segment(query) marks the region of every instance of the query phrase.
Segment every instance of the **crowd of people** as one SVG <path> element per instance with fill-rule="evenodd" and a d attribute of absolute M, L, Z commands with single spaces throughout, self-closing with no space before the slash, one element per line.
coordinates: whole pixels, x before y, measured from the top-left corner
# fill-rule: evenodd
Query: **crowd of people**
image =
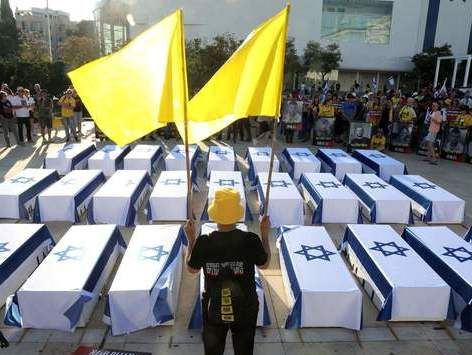
<path fill-rule="evenodd" d="M 12 137 L 16 145 L 25 145 L 25 143 L 34 143 L 36 135 L 41 135 L 42 144 L 46 144 L 52 142 L 52 138 L 53 120 L 55 117 L 60 120 L 65 131 L 65 136 L 66 142 L 70 142 L 72 138 L 78 143 L 82 135 L 81 128 L 84 107 L 80 98 L 77 94 L 73 87 L 69 87 L 60 97 L 56 97 L 49 94 L 47 90 L 43 89 L 39 83 L 35 84 L 32 91 L 22 87 L 17 87 L 15 91 L 11 90 L 7 84 L 3 83 L 0 90 L 0 120 L 5 142 L 7 147 L 12 147 Z"/>

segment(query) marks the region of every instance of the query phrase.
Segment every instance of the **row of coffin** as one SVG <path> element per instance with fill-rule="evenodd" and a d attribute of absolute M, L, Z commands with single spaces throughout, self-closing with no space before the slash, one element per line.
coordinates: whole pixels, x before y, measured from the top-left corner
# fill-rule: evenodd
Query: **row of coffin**
<path fill-rule="evenodd" d="M 433 321 L 454 320 L 457 327 L 472 332 L 472 256 L 471 233 L 462 238 L 445 227 L 407 227 L 400 237 L 389 225 L 347 225 L 341 247 L 365 291 L 377 308 L 379 321 Z M 86 325 L 117 260 L 118 253 L 127 247 L 115 225 L 87 226 L 72 226 L 55 247 L 47 227 L 39 224 L 1 224 L 0 229 L 0 294 L 2 302 L 6 299 L 5 324 L 12 326 L 70 331 Z M 286 328 L 307 327 L 343 327 L 357 330 L 362 327 L 362 293 L 351 275 L 334 243 L 323 227 L 295 226 L 281 226 L 279 231 L 277 243 L 289 311 L 285 324 Z M 182 253 L 186 243 L 186 239 L 179 225 L 153 225 L 136 227 L 107 296 L 104 320 L 111 324 L 113 334 L 118 335 L 153 326 L 173 324 L 177 307 L 182 269 Z M 271 324 L 262 281 L 257 271 L 255 279 L 259 301 L 258 326 Z M 195 299 L 193 311 L 188 320 L 190 328 L 200 328 L 202 315 L 200 299 L 204 288 L 201 276 L 198 295 Z M 216 228 L 213 224 L 202 225 L 202 233 L 208 233 Z"/>

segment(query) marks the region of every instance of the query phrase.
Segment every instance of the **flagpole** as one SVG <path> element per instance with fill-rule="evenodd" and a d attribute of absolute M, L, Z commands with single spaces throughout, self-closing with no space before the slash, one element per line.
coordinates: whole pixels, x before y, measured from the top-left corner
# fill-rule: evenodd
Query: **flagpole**
<path fill-rule="evenodd" d="M 184 136 L 185 154 L 186 166 L 187 188 L 187 216 L 190 220 L 192 217 L 192 183 L 191 179 L 189 150 L 188 137 L 188 128 L 187 105 L 188 98 L 187 85 L 187 80 L 185 54 L 184 26 L 183 23 L 183 10 L 181 9 L 179 10 L 180 16 L 181 35 L 182 65 L 182 70 L 184 74 L 185 85 L 184 88 L 184 105 L 183 109 L 184 117 Z"/>
<path fill-rule="evenodd" d="M 280 117 L 281 105 L 281 98 L 282 96 L 284 79 L 285 53 L 284 54 L 284 64 L 281 69 L 281 78 L 279 94 L 278 101 L 279 99 L 278 106 L 279 113 L 278 117 L 274 117 L 272 136 L 271 153 L 268 178 L 266 190 L 264 209 L 263 215 L 265 218 L 268 214 L 270 194 L 271 185 L 273 172 L 273 168 L 275 157 L 276 138 L 277 130 L 277 124 Z M 288 21 L 290 13 L 290 9 L 291 5 L 289 3 L 287 6 L 287 25 L 285 31 L 284 46 L 286 51 L 286 45 L 288 33 Z"/>

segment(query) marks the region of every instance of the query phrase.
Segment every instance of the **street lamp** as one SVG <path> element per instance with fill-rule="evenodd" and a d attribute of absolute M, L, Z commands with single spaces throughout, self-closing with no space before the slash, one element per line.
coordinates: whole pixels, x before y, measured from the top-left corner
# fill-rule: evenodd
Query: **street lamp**
<path fill-rule="evenodd" d="M 53 60 L 52 51 L 52 47 L 51 28 L 49 12 L 48 0 L 46 0 L 46 8 L 47 26 L 48 45 L 49 52 L 49 56 L 51 63 Z"/>

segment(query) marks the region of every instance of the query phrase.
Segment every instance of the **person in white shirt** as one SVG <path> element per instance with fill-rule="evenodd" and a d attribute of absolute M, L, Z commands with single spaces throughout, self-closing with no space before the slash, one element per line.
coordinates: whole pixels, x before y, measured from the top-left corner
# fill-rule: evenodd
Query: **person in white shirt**
<path fill-rule="evenodd" d="M 23 126 L 27 127 L 26 128 L 26 134 L 28 142 L 33 142 L 31 133 L 30 110 L 31 104 L 31 100 L 26 96 L 26 92 L 24 88 L 20 87 L 17 90 L 17 95 L 13 96 L 10 101 L 16 118 L 17 118 L 19 139 L 21 143 L 24 142 L 24 137 Z"/>

